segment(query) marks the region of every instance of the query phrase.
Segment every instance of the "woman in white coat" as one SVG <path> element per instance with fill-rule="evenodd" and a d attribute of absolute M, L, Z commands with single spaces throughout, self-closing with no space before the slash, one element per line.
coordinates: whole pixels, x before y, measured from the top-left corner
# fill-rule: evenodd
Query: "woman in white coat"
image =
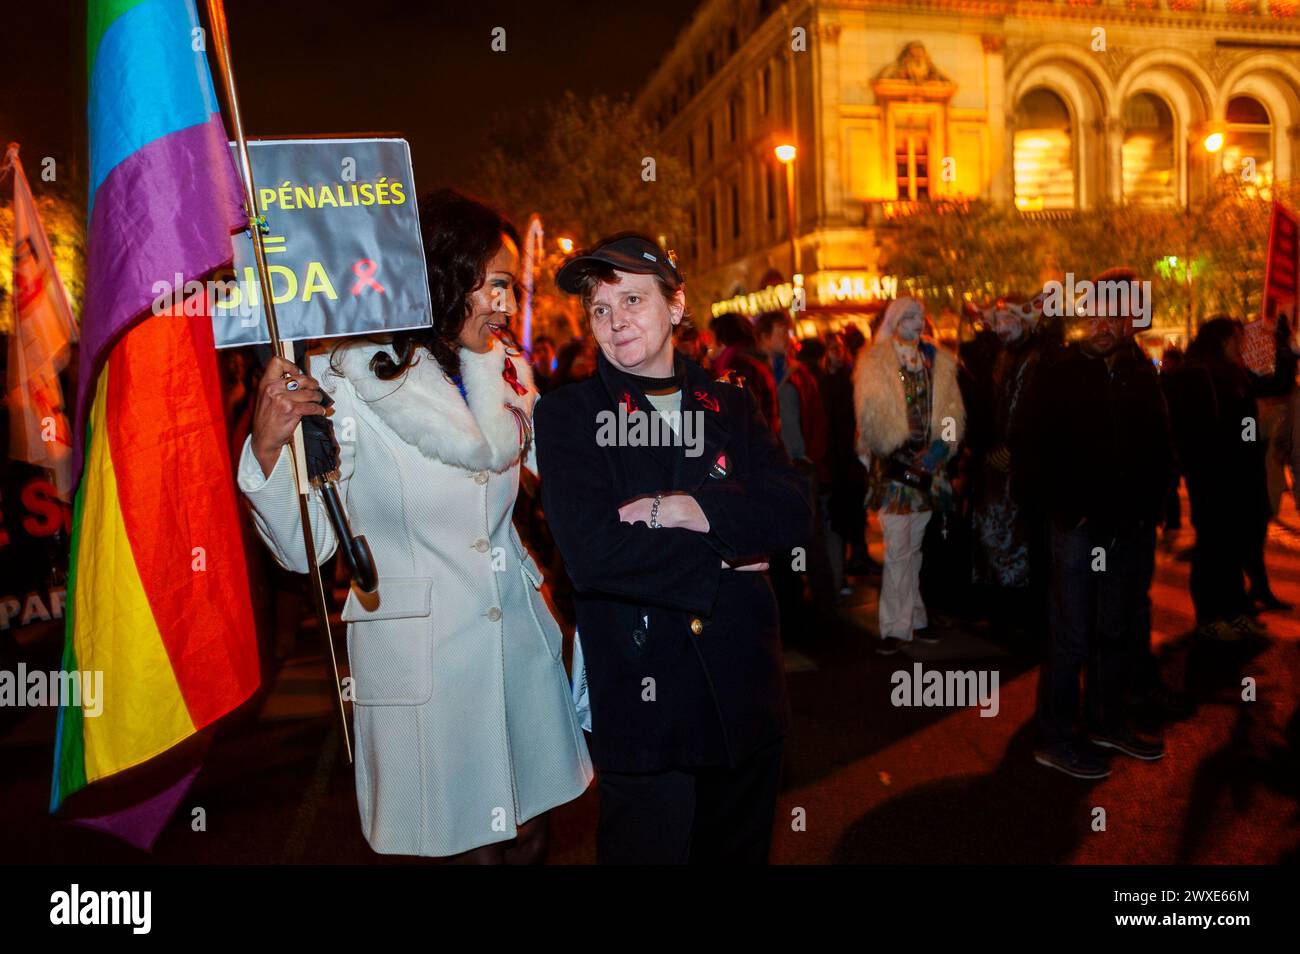
<path fill-rule="evenodd" d="M 582 794 L 593 774 L 561 657 L 561 633 L 539 591 L 543 576 L 519 540 L 511 519 L 536 396 L 528 360 L 509 352 L 498 338 L 513 312 L 519 241 L 513 228 L 493 210 L 454 192 L 442 191 L 427 199 L 421 210 L 433 314 L 431 328 L 394 334 L 388 344 L 353 339 L 310 361 L 310 376 L 275 358 L 262 379 L 252 432 L 242 451 L 238 478 L 260 534 L 279 563 L 299 573 L 307 569 L 287 443 L 302 415 L 321 413 L 321 389 L 329 393 L 341 460 L 339 486 L 355 532 L 368 538 L 380 579 L 375 595 L 351 590 L 343 607 L 354 696 L 357 794 L 363 833 L 375 852 L 447 857 L 478 863 L 539 862 L 546 852 L 545 812 Z M 330 556 L 337 544 L 318 494 L 312 491 L 311 518 L 319 561 Z"/>

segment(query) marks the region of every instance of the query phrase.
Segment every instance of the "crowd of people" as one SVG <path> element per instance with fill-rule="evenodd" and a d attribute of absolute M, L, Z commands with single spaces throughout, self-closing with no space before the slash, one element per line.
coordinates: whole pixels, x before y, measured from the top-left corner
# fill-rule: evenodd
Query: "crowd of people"
<path fill-rule="evenodd" d="M 877 652 L 888 656 L 980 617 L 1024 653 L 1041 643 L 1036 761 L 1080 779 L 1105 777 L 1104 748 L 1144 761 L 1163 757 L 1161 738 L 1136 730 L 1134 708 L 1145 699 L 1177 706 L 1152 650 L 1150 592 L 1161 525 L 1169 542 L 1180 529 L 1179 480 L 1186 480 L 1196 534 L 1191 586 L 1200 637 L 1222 645 L 1261 637 L 1260 612 L 1290 608 L 1269 587 L 1263 549 L 1283 484 L 1276 467 L 1294 448 L 1297 343 L 1285 318 L 1278 322 L 1271 374 L 1246 370 L 1240 324 L 1226 317 L 1206 321 L 1185 355 L 1165 354 L 1160 372 L 1136 342 L 1130 320 L 1104 311 L 1064 323 L 1044 318 L 1040 298 L 973 309 L 978 333 L 955 350 L 940 345 L 923 302 L 895 298 L 866 330 L 852 325 L 801 340 L 787 311 L 693 322 L 677 262 L 649 237 L 621 232 L 569 257 L 555 283 L 582 305 L 585 334 L 561 344 L 540 336 L 526 353 L 510 334 L 519 268 L 519 234 L 496 210 L 446 189 L 425 199 L 420 211 L 434 312 L 429 327 L 333 343 L 303 369 L 277 357 L 235 402 L 237 478 L 265 553 L 293 575 L 309 569 L 287 445 L 304 416 L 340 418 L 338 484 L 356 531 L 367 535 L 379 576 L 372 593 L 352 586 L 345 603 L 356 734 L 357 796 L 363 834 L 376 851 L 491 863 L 544 859 L 550 810 L 581 795 L 594 776 L 599 789 L 598 858 L 605 863 L 763 862 L 768 855 L 789 713 L 782 646 L 844 637 L 836 603 L 879 580 Z M 670 429 L 675 440 L 608 439 L 600 421 L 637 416 Z M 338 547 L 315 492 L 310 505 L 318 562 Z M 884 544 L 880 563 L 868 549 L 871 513 Z"/>
<path fill-rule="evenodd" d="M 1292 609 L 1270 587 L 1264 557 L 1268 523 L 1277 517 L 1293 456 L 1299 454 L 1296 376 L 1299 346 L 1286 314 L 1276 324 L 1272 373 L 1254 373 L 1243 362 L 1241 322 L 1222 315 L 1206 320 L 1185 353 L 1171 346 L 1155 359 L 1145 352 L 1125 316 L 1098 314 L 1068 320 L 1045 318 L 1042 296 L 966 306 L 973 335 L 955 353 L 936 344 L 934 322 L 917 299 L 900 298 L 882 309 L 865 333 L 853 324 L 799 340 L 789 312 L 715 316 L 706 329 L 685 322 L 674 332 L 678 350 L 717 377 L 740 384 L 814 492 L 812 533 L 790 560 L 772 560 L 771 573 L 787 645 L 814 642 L 829 629 L 837 599 L 853 594 L 853 581 L 879 576 L 879 653 L 892 655 L 914 640 L 937 642 L 944 627 L 931 624 L 930 602 L 945 622 L 983 621 L 1015 651 L 1041 654 L 1036 760 L 1078 778 L 1105 778 L 1109 767 L 1095 745 L 1148 761 L 1164 755 L 1160 738 L 1134 730 L 1131 715 L 1137 701 L 1183 712 L 1187 700 L 1162 680 L 1151 646 L 1150 590 L 1159 542 L 1191 564 L 1190 592 L 1200 638 L 1231 644 L 1266 634 L 1260 613 Z M 532 351 L 542 389 L 582 377 L 580 364 L 554 362 L 549 340 Z M 1182 481 L 1186 485 L 1196 546 L 1180 550 Z M 868 513 L 876 514 L 883 543 L 883 566 L 867 547 Z M 1133 281 L 1136 273 L 1114 268 L 1098 281 Z M 564 346 L 571 353 L 592 346 L 577 338 Z"/>

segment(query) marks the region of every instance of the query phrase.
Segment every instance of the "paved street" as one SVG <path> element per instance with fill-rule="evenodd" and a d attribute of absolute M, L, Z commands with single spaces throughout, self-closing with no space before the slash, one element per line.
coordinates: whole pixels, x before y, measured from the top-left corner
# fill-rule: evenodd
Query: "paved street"
<path fill-rule="evenodd" d="M 1195 702 L 1195 713 L 1166 726 L 1167 756 L 1157 764 L 1118 759 L 1111 778 L 1099 784 L 1079 783 L 1032 762 L 1032 714 L 1037 672 L 1029 653 L 1010 653 L 1007 640 L 983 627 L 948 628 L 938 643 L 888 658 L 873 654 L 877 576 L 858 579 L 833 628 L 798 640 L 786 659 L 794 714 L 773 851 L 777 863 L 1272 863 L 1300 859 L 1300 724 L 1296 704 L 1300 679 L 1300 619 L 1267 613 L 1271 637 L 1252 645 L 1208 646 L 1191 636 L 1192 610 L 1186 591 L 1189 564 L 1175 555 L 1193 540 L 1190 526 L 1173 546 L 1161 548 L 1153 593 L 1155 640 L 1165 678 Z M 167 862 L 383 862 L 368 850 L 359 832 L 351 774 L 341 763 L 318 661 L 306 655 L 283 666 L 270 692 L 226 723 L 192 792 L 156 847 L 155 859 Z M 4 722 L 0 756 L 11 769 L 0 780 L 0 856 L 17 861 L 135 861 L 145 857 L 99 834 L 46 821 L 53 721 L 51 710 L 29 710 Z M 978 709 L 897 708 L 890 704 L 891 674 L 918 661 L 927 668 L 997 670 L 1001 704 L 996 718 L 981 718 Z M 1300 602 L 1300 518 L 1288 497 L 1280 525 L 1271 530 L 1268 560 L 1274 587 L 1283 599 Z M 551 863 L 593 862 L 594 792 L 556 812 Z M 192 832 L 188 821 L 195 805 L 207 810 L 207 832 Z M 32 660 L 50 655 L 53 638 L 23 648 Z M 1241 702 L 1243 677 L 1256 679 L 1258 701 Z M 1097 807 L 1105 810 L 1105 831 L 1092 830 Z"/>

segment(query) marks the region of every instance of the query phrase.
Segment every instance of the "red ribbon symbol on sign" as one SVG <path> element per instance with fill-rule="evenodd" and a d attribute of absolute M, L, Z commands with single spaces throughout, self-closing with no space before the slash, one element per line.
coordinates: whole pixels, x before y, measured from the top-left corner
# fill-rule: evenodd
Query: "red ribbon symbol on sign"
<path fill-rule="evenodd" d="M 384 287 L 373 278 L 378 266 L 372 259 L 362 259 L 353 264 L 353 271 L 359 280 L 352 286 L 351 293 L 356 298 L 365 287 L 371 287 L 381 294 L 385 291 Z"/>

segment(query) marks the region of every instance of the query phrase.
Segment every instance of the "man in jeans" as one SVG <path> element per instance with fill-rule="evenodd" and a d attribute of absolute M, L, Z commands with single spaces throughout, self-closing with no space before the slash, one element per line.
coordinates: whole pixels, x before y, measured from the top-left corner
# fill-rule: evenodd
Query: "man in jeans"
<path fill-rule="evenodd" d="M 1040 508 L 1047 524 L 1049 560 L 1049 644 L 1040 673 L 1037 718 L 1039 741 L 1035 760 L 1079 779 L 1101 779 L 1110 772 L 1097 746 L 1147 761 L 1163 757 L 1163 743 L 1137 735 L 1129 728 L 1126 695 L 1146 635 L 1142 630 L 1157 528 L 1172 467 L 1171 440 L 1165 402 L 1153 367 L 1130 337 L 1131 322 L 1098 306 L 1094 315 L 1081 319 L 1083 336 L 1040 366 L 1022 418 L 1013 430 L 1013 456 L 1025 464 L 1018 488 Z M 1086 671 L 1084 720 L 1087 742 L 1077 728 L 1081 675 Z M 1129 281 L 1133 273 L 1114 271 L 1100 278 Z"/>

